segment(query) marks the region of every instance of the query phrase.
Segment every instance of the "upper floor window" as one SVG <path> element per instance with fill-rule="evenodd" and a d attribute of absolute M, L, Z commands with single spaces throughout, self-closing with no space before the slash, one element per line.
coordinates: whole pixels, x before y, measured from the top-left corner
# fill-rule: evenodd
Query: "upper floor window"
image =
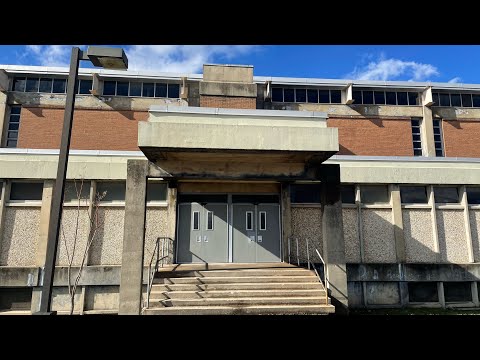
<path fill-rule="evenodd" d="M 341 103 L 341 90 L 318 89 L 306 88 L 294 88 L 272 87 L 272 102 L 285 102 L 308 103 Z"/>
<path fill-rule="evenodd" d="M 421 123 L 422 119 L 418 118 L 412 118 L 411 121 L 412 135 L 412 139 L 414 156 L 421 156 L 423 155 L 422 151 L 421 132 Z"/>
<path fill-rule="evenodd" d="M 159 98 L 180 98 L 180 84 L 170 83 L 139 82 L 119 81 L 104 81 L 103 91 L 103 95 L 122 96 L 154 97 Z"/>
<path fill-rule="evenodd" d="M 10 108 L 10 113 L 7 131 L 6 147 L 13 147 L 11 148 L 17 147 L 18 136 L 21 110 L 21 105 L 12 105 Z"/>
<path fill-rule="evenodd" d="M 440 93 L 432 93 L 434 104 L 435 106 L 450 107 L 480 107 L 480 94 L 460 93 Z"/>
<path fill-rule="evenodd" d="M 443 142 L 442 136 L 441 121 L 440 119 L 434 119 L 433 121 L 434 139 L 436 156 L 441 157 L 445 156 L 444 155 Z"/>
<path fill-rule="evenodd" d="M 411 105 L 409 106 L 419 105 L 419 94 L 416 92 L 387 91 L 379 90 L 366 90 L 357 89 L 352 92 L 352 96 L 354 100 L 354 104 L 375 105 Z"/>
<path fill-rule="evenodd" d="M 39 77 L 19 77 L 14 77 L 13 82 L 12 90 L 22 92 L 58 93 L 62 94 L 66 93 L 67 78 Z M 89 79 L 77 79 L 77 94 L 90 94 L 90 90 L 92 89 L 93 81 Z"/>

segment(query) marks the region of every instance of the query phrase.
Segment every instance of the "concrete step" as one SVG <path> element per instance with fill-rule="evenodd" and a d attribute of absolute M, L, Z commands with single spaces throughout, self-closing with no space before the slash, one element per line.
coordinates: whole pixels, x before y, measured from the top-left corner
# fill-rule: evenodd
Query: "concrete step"
<path fill-rule="evenodd" d="M 272 315 L 295 314 L 299 315 L 308 314 L 315 314 L 322 315 L 336 312 L 335 311 L 334 306 L 330 305 L 257 305 L 253 306 L 243 306 L 239 307 L 231 306 L 203 306 L 181 307 L 150 308 L 145 310 L 144 314 L 147 315 Z"/>
<path fill-rule="evenodd" d="M 291 297 L 287 298 L 283 297 L 264 297 L 242 298 L 214 298 L 192 299 L 169 299 L 150 303 L 151 307 L 168 307 L 177 306 L 181 307 L 192 306 L 248 306 L 271 305 L 322 305 L 326 304 L 325 297 L 315 297 L 309 296 L 307 297 Z"/>
<path fill-rule="evenodd" d="M 184 277 L 176 278 L 172 277 L 168 278 L 155 278 L 153 282 L 155 284 L 217 284 L 222 283 L 226 284 L 235 283 L 271 283 L 275 282 L 279 283 L 292 282 L 312 282 L 317 281 L 317 277 L 314 275 L 309 275 L 307 276 L 250 276 L 230 277 L 226 276 L 216 277 L 205 277 L 201 278 L 197 277 Z"/>
<path fill-rule="evenodd" d="M 253 297 L 284 297 L 315 296 L 320 297 L 325 296 L 325 290 L 309 289 L 305 290 L 301 289 L 293 290 L 266 290 L 263 289 L 259 290 L 219 290 L 197 291 L 178 291 L 166 292 L 159 294 L 164 296 L 155 296 L 151 295 L 150 299 L 157 299 L 161 300 L 166 298 L 171 299 L 188 299 L 211 298 L 235 298 L 244 297 L 248 298 Z"/>
<path fill-rule="evenodd" d="M 315 275 L 314 272 L 307 269 L 297 268 L 278 268 L 270 269 L 242 269 L 220 270 L 209 270 L 177 271 L 156 273 L 156 277 L 197 277 L 201 278 L 212 277 L 239 277 L 246 276 L 244 277 L 257 276 L 302 276 Z"/>
<path fill-rule="evenodd" d="M 158 293 L 162 293 L 168 291 L 194 291 L 217 290 L 259 290 L 263 289 L 268 290 L 283 290 L 306 289 L 324 289 L 323 285 L 317 280 L 310 282 L 305 282 L 267 283 L 244 283 L 222 284 L 154 284 L 152 287 L 151 294 Z"/>

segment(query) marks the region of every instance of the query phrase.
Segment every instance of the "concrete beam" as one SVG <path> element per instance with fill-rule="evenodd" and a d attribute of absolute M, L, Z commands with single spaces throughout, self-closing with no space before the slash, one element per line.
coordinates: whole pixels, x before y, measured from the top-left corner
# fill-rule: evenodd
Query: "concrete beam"
<path fill-rule="evenodd" d="M 10 80 L 8 75 L 5 70 L 1 69 L 0 70 L 0 90 L 1 92 L 5 92 L 9 91 Z"/>
<path fill-rule="evenodd" d="M 214 64 L 203 64 L 203 81 L 231 82 L 242 83 L 253 83 L 253 66 L 247 65 L 236 65 Z"/>
<path fill-rule="evenodd" d="M 421 96 L 422 102 L 422 106 L 426 106 L 429 107 L 433 105 L 434 104 L 432 91 L 432 87 L 430 86 L 429 86 L 422 92 Z"/>
<path fill-rule="evenodd" d="M 349 84 L 345 90 L 341 93 L 344 93 L 345 98 L 344 101 L 341 101 L 345 104 L 350 104 L 354 103 L 353 94 L 353 88 L 352 84 Z"/>
<path fill-rule="evenodd" d="M 143 271 L 145 232 L 146 206 L 146 189 L 149 164 L 148 160 L 128 160 L 127 166 L 124 231 L 121 274 L 119 306 L 119 314 L 139 315 L 142 307 L 142 293 Z"/>
<path fill-rule="evenodd" d="M 45 265 L 47 247 L 48 235 L 48 230 L 49 226 L 51 209 L 53 189 L 55 182 L 54 180 L 45 180 L 44 183 L 42 197 L 42 202 L 40 214 L 39 237 L 36 253 L 36 260 L 35 265 L 42 267 Z"/>
<path fill-rule="evenodd" d="M 216 96 L 243 97 L 257 97 L 257 84 L 234 83 L 214 82 L 201 82 L 199 85 L 199 95 Z"/>
<path fill-rule="evenodd" d="M 398 185 L 394 184 L 395 185 L 389 185 L 390 195 L 390 201 L 392 208 L 392 218 L 394 229 L 394 235 L 396 252 L 397 262 L 402 263 L 406 262 L 406 246 L 403 225 L 402 209 L 401 204 L 400 189 Z"/>

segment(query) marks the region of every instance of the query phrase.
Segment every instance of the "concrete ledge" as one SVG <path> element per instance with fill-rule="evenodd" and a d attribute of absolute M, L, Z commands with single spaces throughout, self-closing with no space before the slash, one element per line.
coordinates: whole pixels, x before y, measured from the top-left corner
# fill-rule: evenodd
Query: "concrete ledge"
<path fill-rule="evenodd" d="M 2 266 L 0 269 L 0 287 L 27 287 L 38 286 L 39 280 L 40 268 L 36 267 L 10 267 Z"/>
<path fill-rule="evenodd" d="M 200 82 L 199 93 L 200 95 L 215 96 L 245 97 L 250 97 L 257 98 L 257 84 L 251 83 L 252 84 L 238 83 L 209 82 Z"/>

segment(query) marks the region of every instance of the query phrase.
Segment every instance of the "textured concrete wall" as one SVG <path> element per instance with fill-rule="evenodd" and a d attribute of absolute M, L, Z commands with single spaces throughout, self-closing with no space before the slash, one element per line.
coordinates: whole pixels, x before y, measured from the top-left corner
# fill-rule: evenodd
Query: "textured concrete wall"
<path fill-rule="evenodd" d="M 392 222 L 392 211 L 389 209 L 362 209 L 362 223 L 364 246 L 365 262 L 370 263 L 396 263 L 396 255 L 394 233 Z"/>
<path fill-rule="evenodd" d="M 434 245 L 434 241 L 432 233 L 431 209 L 405 209 L 402 211 L 406 250 L 406 261 L 413 263 L 431 263 L 436 262 L 436 255 Z"/>
<path fill-rule="evenodd" d="M 437 220 L 437 225 L 439 248 L 442 262 L 462 263 L 466 263 L 469 261 L 467 244 L 463 210 L 437 210 L 436 214 Z"/>
<path fill-rule="evenodd" d="M 352 308 L 356 308 L 363 307 L 363 287 L 362 282 L 355 282 L 351 281 L 353 282 L 348 282 L 348 299 L 349 307 Z"/>
<path fill-rule="evenodd" d="M 449 157 L 480 157 L 480 148 L 478 145 L 478 139 L 480 135 L 480 123 L 477 119 L 469 121 L 464 120 L 460 121 L 456 120 L 447 121 L 443 121 L 443 132 L 445 155 Z"/>
<path fill-rule="evenodd" d="M 473 249 L 474 259 L 475 262 L 480 262 L 480 210 L 470 210 L 470 223 Z"/>
<path fill-rule="evenodd" d="M 0 245 L 0 265 L 5 266 L 28 266 L 35 265 L 36 251 L 38 244 L 40 217 L 40 207 L 7 207 L 4 220 L 4 230 L 1 244 Z"/>
<path fill-rule="evenodd" d="M 69 311 L 70 307 L 70 297 L 68 291 L 68 287 L 54 287 L 52 291 L 52 311 Z M 75 298 L 74 311 L 80 311 L 81 307 L 81 293 L 82 291 L 80 287 L 76 290 Z"/>
<path fill-rule="evenodd" d="M 125 211 L 123 207 L 100 207 L 100 221 L 104 221 L 104 225 L 97 232 L 91 248 L 89 265 L 117 265 L 121 264 L 122 256 L 122 248 L 124 224 L 124 217 Z"/>
<path fill-rule="evenodd" d="M 344 231 L 345 249 L 346 263 L 357 263 L 361 262 L 360 247 L 359 235 L 358 230 L 358 224 L 357 217 L 358 213 L 357 209 L 343 209 L 343 223 Z"/>
<path fill-rule="evenodd" d="M 56 264 L 59 265 L 68 265 L 73 253 L 73 265 L 80 265 L 87 245 L 89 226 L 88 207 L 80 207 L 79 211 L 73 207 L 65 207 L 63 211 L 60 238 L 58 248 Z M 76 243 L 75 240 L 75 235 L 76 237 Z"/>
<path fill-rule="evenodd" d="M 168 229 L 167 208 L 147 208 L 146 213 L 146 223 L 145 240 L 144 265 L 148 265 L 150 262 L 157 238 L 159 237 L 168 236 Z M 173 249 L 171 244 L 170 246 L 170 252 L 171 260 L 173 257 Z M 161 253 L 161 247 L 160 250 L 160 256 L 162 256 Z"/>
<path fill-rule="evenodd" d="M 292 236 L 290 245 L 291 247 L 291 261 L 295 263 L 297 259 L 296 250 L 296 243 L 295 239 L 298 239 L 299 249 L 299 256 L 300 262 L 306 262 L 307 260 L 306 239 L 308 238 L 309 242 L 310 260 L 314 262 L 321 262 L 315 254 L 315 249 L 316 247 L 323 256 L 322 224 L 322 212 L 320 207 L 292 207 Z"/>
<path fill-rule="evenodd" d="M 327 123 L 328 127 L 334 127 L 338 129 L 340 149 L 338 154 L 343 155 L 401 156 L 413 156 L 413 151 L 411 125 L 409 119 L 350 119 L 328 118 Z"/>
<path fill-rule="evenodd" d="M 86 291 L 85 302 L 85 310 L 118 310 L 119 292 L 119 286 L 96 286 L 92 287 L 87 287 Z"/>
<path fill-rule="evenodd" d="M 398 282 L 366 282 L 367 302 L 368 305 L 396 305 L 400 303 L 400 299 L 399 286 Z"/>

